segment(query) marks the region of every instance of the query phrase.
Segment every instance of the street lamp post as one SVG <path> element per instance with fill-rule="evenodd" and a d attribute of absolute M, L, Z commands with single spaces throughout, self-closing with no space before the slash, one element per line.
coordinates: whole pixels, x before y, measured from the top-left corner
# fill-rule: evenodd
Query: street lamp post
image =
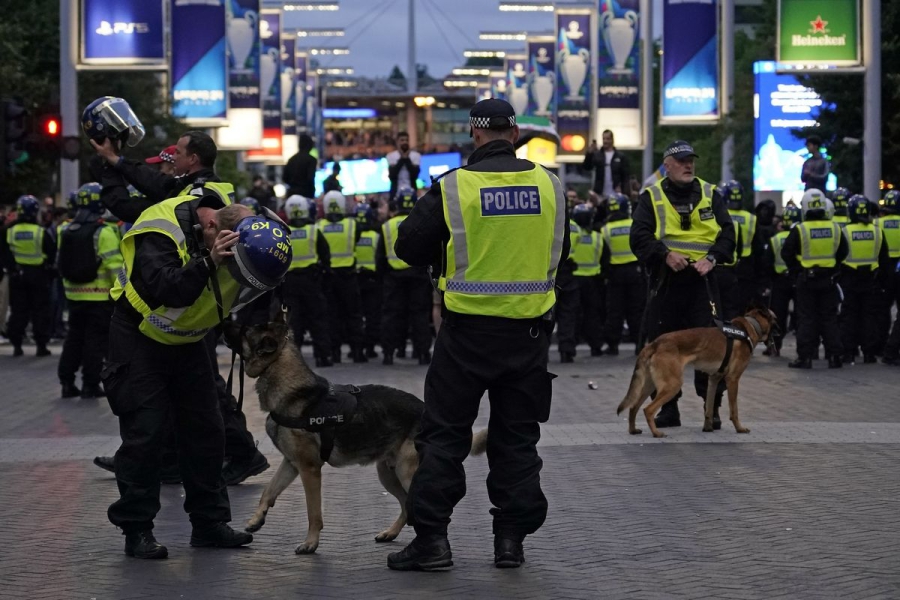
<path fill-rule="evenodd" d="M 881 29 L 880 24 L 881 0 L 862 0 L 863 22 L 863 54 L 865 69 L 864 145 L 863 149 L 864 193 L 873 202 L 880 200 L 880 186 L 882 161 L 881 118 Z"/>
<path fill-rule="evenodd" d="M 77 78 L 78 26 L 79 20 L 77 10 L 78 3 L 67 0 L 60 0 L 60 114 L 62 121 L 62 137 L 79 136 L 80 118 L 78 111 L 78 82 Z M 59 190 L 63 196 L 79 186 L 79 160 L 59 160 L 60 166 Z"/>

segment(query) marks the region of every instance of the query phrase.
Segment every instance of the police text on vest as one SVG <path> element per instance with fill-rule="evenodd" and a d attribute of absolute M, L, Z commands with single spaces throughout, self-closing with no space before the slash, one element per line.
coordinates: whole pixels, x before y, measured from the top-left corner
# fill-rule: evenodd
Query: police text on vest
<path fill-rule="evenodd" d="M 502 187 L 483 188 L 480 190 L 481 200 L 482 216 L 500 216 L 537 215 L 541 214 L 540 195 L 538 186 L 508 186 Z"/>

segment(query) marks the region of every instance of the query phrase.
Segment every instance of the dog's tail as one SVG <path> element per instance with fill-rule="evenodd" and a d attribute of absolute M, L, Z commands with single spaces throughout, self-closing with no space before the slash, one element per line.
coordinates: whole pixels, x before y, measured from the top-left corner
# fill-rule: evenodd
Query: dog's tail
<path fill-rule="evenodd" d="M 641 403 L 652 390 L 652 383 L 649 379 L 649 362 L 655 350 L 655 344 L 650 344 L 641 351 L 637 359 L 628 391 L 625 397 L 619 405 L 617 409 L 617 415 L 622 413 L 624 409 L 629 409 Z M 651 389 L 647 389 L 648 385 Z"/>
<path fill-rule="evenodd" d="M 473 435 L 472 443 L 470 453 L 471 456 L 475 456 L 483 454 L 486 452 L 488 429 L 483 429 Z"/>

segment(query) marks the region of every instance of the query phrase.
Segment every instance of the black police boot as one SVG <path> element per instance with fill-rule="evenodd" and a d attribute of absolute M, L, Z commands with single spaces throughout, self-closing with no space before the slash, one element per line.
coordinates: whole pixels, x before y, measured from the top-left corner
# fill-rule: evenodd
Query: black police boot
<path fill-rule="evenodd" d="M 388 567 L 393 570 L 404 571 L 418 570 L 425 571 L 448 568 L 453 565 L 451 548 L 446 536 L 440 535 L 418 536 L 401 551 L 389 554 L 387 561 Z"/>
<path fill-rule="evenodd" d="M 223 469 L 222 475 L 226 485 L 235 485 L 239 484 L 248 478 L 259 474 L 267 470 L 270 466 L 265 456 L 257 450 L 255 454 L 248 459 L 240 460 L 231 459 Z"/>
<path fill-rule="evenodd" d="M 151 530 L 145 530 L 137 532 L 125 533 L 125 554 L 132 557 L 144 559 L 162 559 L 168 556 L 167 548 L 159 543 L 155 538 Z"/>
<path fill-rule="evenodd" d="M 190 542 L 190 546 L 198 547 L 236 548 L 253 542 L 253 535 L 245 532 L 236 532 L 227 524 L 223 522 L 217 522 L 210 525 L 201 527 L 195 526 L 192 531 Z"/>
<path fill-rule="evenodd" d="M 61 398 L 72 398 L 80 396 L 82 392 L 74 383 L 63 383 L 62 385 Z"/>
<path fill-rule="evenodd" d="M 618 344 L 612 345 L 614 344 L 608 344 L 607 349 L 606 348 L 605 353 L 610 356 L 617 356 L 619 355 L 619 351 Z"/>
<path fill-rule="evenodd" d="M 591 348 L 590 352 L 590 356 L 595 357 L 602 356 L 604 353 L 602 349 L 600 348 Z"/>
<path fill-rule="evenodd" d="M 365 350 L 365 354 L 367 358 L 377 358 L 378 355 L 374 348 L 374 346 L 367 346 Z"/>
<path fill-rule="evenodd" d="M 389 349 L 384 349 L 384 356 L 382 362 L 383 365 L 389 366 L 394 364 L 393 351 Z"/>
<path fill-rule="evenodd" d="M 864 354 L 864 358 L 863 363 L 866 364 L 872 364 L 877 363 L 877 359 L 875 355 L 873 354 Z"/>
<path fill-rule="evenodd" d="M 85 384 L 81 392 L 81 399 L 88 399 L 105 397 L 105 392 L 102 387 L 98 384 Z"/>
<path fill-rule="evenodd" d="M 574 363 L 575 352 L 571 352 L 561 351 L 560 354 L 560 363 Z"/>
<path fill-rule="evenodd" d="M 316 357 L 315 362 L 316 366 L 321 368 L 332 367 L 333 363 L 330 357 L 325 356 L 323 357 Z"/>
<path fill-rule="evenodd" d="M 368 359 L 365 353 L 362 348 L 357 348 L 352 351 L 352 359 L 354 363 L 367 363 Z"/>
<path fill-rule="evenodd" d="M 39 357 L 43 357 L 50 356 L 51 352 L 45 344 L 38 344 L 36 351 L 35 356 Z"/>
<path fill-rule="evenodd" d="M 670 401 L 663 406 L 657 416 L 655 417 L 654 422 L 657 428 L 677 427 L 681 427 L 680 414 L 677 401 Z"/>
<path fill-rule="evenodd" d="M 23 356 L 24 353 L 22 348 L 21 345 L 14 345 L 13 354 L 14 357 L 18 357 Z"/>
<path fill-rule="evenodd" d="M 500 568 L 518 568 L 525 562 L 523 546 L 521 541 L 499 536 L 494 537 L 494 557 L 495 567 Z"/>
<path fill-rule="evenodd" d="M 93 464 L 107 471 L 115 473 L 115 468 L 114 457 L 98 456 L 93 459 Z"/>
<path fill-rule="evenodd" d="M 798 358 L 788 364 L 788 368 L 803 369 L 812 369 L 812 363 L 811 359 L 806 359 L 797 357 Z"/>
<path fill-rule="evenodd" d="M 419 355 L 418 362 L 419 365 L 431 365 L 431 354 L 428 350 Z"/>
<path fill-rule="evenodd" d="M 831 356 L 828 360 L 828 368 L 833 369 L 842 368 L 843 364 L 840 356 Z"/>

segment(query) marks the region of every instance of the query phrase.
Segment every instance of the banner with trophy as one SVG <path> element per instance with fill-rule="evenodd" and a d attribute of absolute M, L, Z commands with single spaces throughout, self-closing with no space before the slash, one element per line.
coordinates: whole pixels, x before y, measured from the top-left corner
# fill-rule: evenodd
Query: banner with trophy
<path fill-rule="evenodd" d="M 555 120 L 556 106 L 556 72 L 555 49 L 555 37 L 551 36 L 531 37 L 527 39 L 528 69 L 528 103 L 525 115 L 530 116 L 546 117 L 552 121 Z"/>
<path fill-rule="evenodd" d="M 226 4 L 227 8 L 227 40 L 229 52 L 229 93 L 228 126 L 217 129 L 215 133 L 216 143 L 220 149 L 241 150 L 262 147 L 262 118 L 260 88 L 260 49 L 259 22 L 260 0 L 228 0 Z"/>
<path fill-rule="evenodd" d="M 226 45 L 226 10 L 224 0 L 171 0 L 170 6 L 171 24 L 171 59 L 170 76 L 172 100 L 172 114 L 194 126 L 205 127 L 218 127 L 227 123 L 228 67 Z"/>
<path fill-rule="evenodd" d="M 282 114 L 281 91 L 282 51 L 281 36 L 282 12 L 278 9 L 263 9 L 260 13 L 261 56 L 260 61 L 260 88 L 263 112 L 263 137 L 261 149 L 249 151 L 246 157 L 248 161 L 282 162 Z"/>
<path fill-rule="evenodd" d="M 307 74 L 309 66 L 309 62 L 308 53 L 297 51 L 295 54 L 295 92 L 296 126 L 298 133 L 308 132 L 307 99 Z"/>
<path fill-rule="evenodd" d="M 718 25 L 718 0 L 663 0 L 663 48 L 660 122 L 666 124 L 693 124 L 705 122 L 710 123 L 719 120 Z"/>
<path fill-rule="evenodd" d="M 479 102 L 483 100 L 492 98 L 491 91 L 491 87 L 489 83 L 479 83 L 476 88 L 476 102 Z"/>
<path fill-rule="evenodd" d="M 595 90 L 596 72 L 591 66 L 597 51 L 597 12 L 589 8 L 558 8 L 555 12 L 556 22 L 556 95 L 557 109 L 556 128 L 560 137 L 560 147 L 557 157 L 557 162 L 582 162 L 591 130 L 592 113 L 596 110 Z"/>
<path fill-rule="evenodd" d="M 602 131 L 608 129 L 613 132 L 616 148 L 643 148 L 644 142 L 641 126 L 640 85 L 640 0 L 600 0 L 598 17 L 600 38 L 598 45 L 598 100 L 594 139 L 600 139 Z"/>
<path fill-rule="evenodd" d="M 296 110 L 296 78 L 295 57 L 296 37 L 289 35 L 283 35 L 281 42 L 281 58 L 282 62 L 280 71 L 281 85 L 282 128 L 284 135 L 296 135 L 297 131 Z"/>
<path fill-rule="evenodd" d="M 507 98 L 506 94 L 507 90 L 507 75 L 505 71 L 491 71 L 489 76 L 491 95 L 492 98 L 506 100 Z"/>
<path fill-rule="evenodd" d="M 507 96 L 506 100 L 510 103 L 514 110 L 516 115 L 524 115 L 528 107 L 528 72 L 527 70 L 528 58 L 526 54 L 506 54 L 505 63 Z"/>
<path fill-rule="evenodd" d="M 81 27 L 79 68 L 93 69 L 104 68 L 153 69 L 167 69 L 165 41 L 165 17 L 163 0 L 81 0 Z"/>

